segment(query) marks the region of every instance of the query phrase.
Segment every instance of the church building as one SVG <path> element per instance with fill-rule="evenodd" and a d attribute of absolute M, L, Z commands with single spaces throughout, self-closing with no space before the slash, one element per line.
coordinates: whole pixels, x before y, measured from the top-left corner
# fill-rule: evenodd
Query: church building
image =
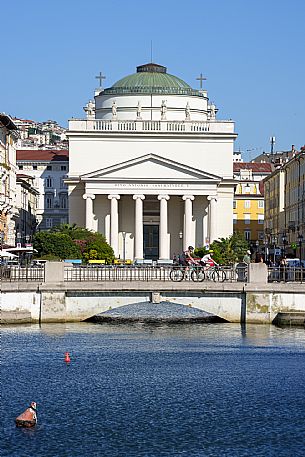
<path fill-rule="evenodd" d="M 86 119 L 70 119 L 68 132 L 70 161 L 67 182 L 69 191 L 69 221 L 104 234 L 114 250 L 115 256 L 124 259 L 140 260 L 144 259 L 165 260 L 170 259 L 190 245 L 196 247 L 210 244 L 213 240 L 233 234 L 233 200 L 234 192 L 233 169 L 233 147 L 236 136 L 233 120 L 216 120 L 217 108 L 209 99 L 206 90 L 202 89 L 202 75 L 199 79 L 201 88 L 197 91 L 181 79 L 168 73 L 166 67 L 153 63 L 137 66 L 136 73 L 124 77 L 108 88 L 96 90 L 94 100 L 85 105 Z"/>

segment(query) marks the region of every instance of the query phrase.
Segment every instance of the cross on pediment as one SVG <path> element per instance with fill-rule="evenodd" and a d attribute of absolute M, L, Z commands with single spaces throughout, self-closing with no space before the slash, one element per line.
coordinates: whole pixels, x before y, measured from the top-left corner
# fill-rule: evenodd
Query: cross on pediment
<path fill-rule="evenodd" d="M 99 87 L 102 88 L 102 85 L 103 79 L 107 79 L 106 78 L 102 73 L 101 71 L 98 76 L 97 76 L 94 78 L 99 79 Z"/>
<path fill-rule="evenodd" d="M 195 79 L 200 81 L 200 89 L 202 89 L 202 82 L 208 78 L 204 77 L 203 76 L 201 72 L 200 75 L 200 76 Z"/>

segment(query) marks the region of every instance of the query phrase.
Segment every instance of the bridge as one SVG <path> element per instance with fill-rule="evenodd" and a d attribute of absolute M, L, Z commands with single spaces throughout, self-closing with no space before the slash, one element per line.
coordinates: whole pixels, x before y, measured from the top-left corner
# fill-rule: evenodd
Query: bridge
<path fill-rule="evenodd" d="M 78 281 L 66 281 L 63 263 L 51 262 L 46 267 L 44 279 L 40 278 L 36 281 L 21 281 L 17 282 L 1 281 L 1 297 L 2 323 L 35 322 L 76 322 L 85 320 L 101 313 L 105 313 L 129 305 L 130 307 L 144 304 L 152 310 L 154 304 L 170 304 L 183 306 L 205 312 L 230 322 L 249 323 L 272 323 L 279 313 L 305 312 L 305 289 L 304 284 L 294 283 L 267 283 L 267 267 L 263 264 L 252 264 L 249 273 L 249 282 L 215 282 L 211 281 L 197 282 L 189 281 L 175 282 L 167 280 L 132 280 L 100 281 L 92 280 Z"/>

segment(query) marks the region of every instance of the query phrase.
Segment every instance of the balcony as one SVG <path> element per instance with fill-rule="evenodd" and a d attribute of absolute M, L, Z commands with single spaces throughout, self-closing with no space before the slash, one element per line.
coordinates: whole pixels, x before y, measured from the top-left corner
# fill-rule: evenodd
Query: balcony
<path fill-rule="evenodd" d="M 156 133 L 183 134 L 187 133 L 196 134 L 234 134 L 234 121 L 208 121 L 204 122 L 198 121 L 169 121 L 147 120 L 121 120 L 108 120 L 96 119 L 92 120 L 80 119 L 73 119 L 69 121 L 69 129 L 70 133 L 75 131 L 90 132 L 127 132 L 148 133 L 152 132 Z"/>

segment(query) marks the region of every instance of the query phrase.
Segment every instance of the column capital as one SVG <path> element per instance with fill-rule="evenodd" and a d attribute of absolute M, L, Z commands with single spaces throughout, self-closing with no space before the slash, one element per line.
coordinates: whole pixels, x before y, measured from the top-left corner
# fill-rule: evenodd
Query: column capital
<path fill-rule="evenodd" d="M 117 194 L 113 195 L 115 194 L 110 194 L 109 196 L 108 194 L 108 199 L 111 200 L 111 199 L 115 199 L 119 200 L 120 199 L 120 195 Z"/>
<path fill-rule="evenodd" d="M 207 199 L 208 201 L 212 201 L 213 200 L 217 201 L 217 196 L 215 195 L 213 196 L 208 196 Z"/>
<path fill-rule="evenodd" d="M 195 197 L 192 195 L 185 195 L 181 197 L 183 198 L 182 199 L 185 201 L 189 199 L 192 201 L 193 201 Z"/>
<path fill-rule="evenodd" d="M 139 199 L 143 200 L 145 199 L 145 195 L 139 194 L 135 194 L 134 196 L 133 194 L 133 199 L 135 200 Z"/>
<path fill-rule="evenodd" d="M 95 194 L 90 194 L 86 193 L 84 194 L 83 195 L 83 199 L 87 200 L 88 199 L 94 200 L 95 198 Z"/>
<path fill-rule="evenodd" d="M 158 200 L 163 200 L 161 199 L 169 200 L 170 198 L 170 196 L 168 195 L 158 195 Z"/>

